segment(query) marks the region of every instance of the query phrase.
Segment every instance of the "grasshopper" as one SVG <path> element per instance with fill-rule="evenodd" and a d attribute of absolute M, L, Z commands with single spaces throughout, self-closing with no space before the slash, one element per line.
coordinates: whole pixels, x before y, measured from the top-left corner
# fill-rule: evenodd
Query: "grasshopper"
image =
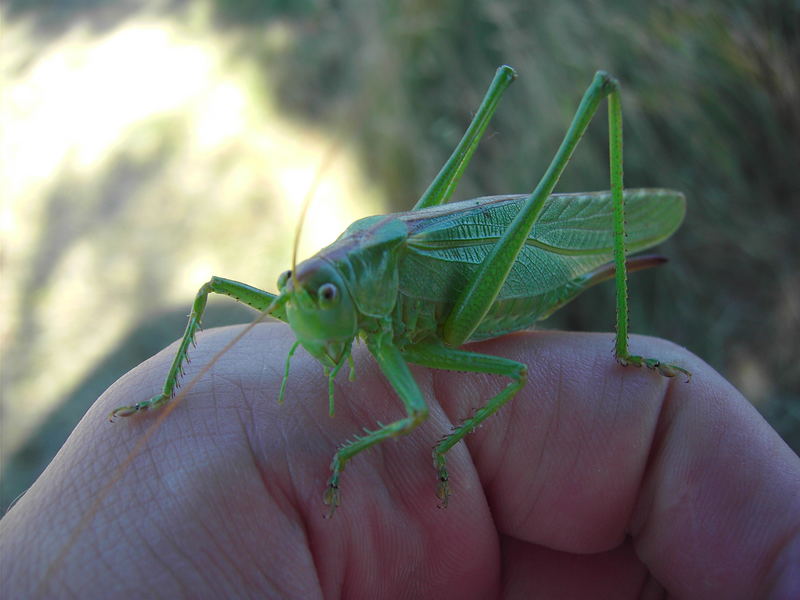
<path fill-rule="evenodd" d="M 440 504 L 446 506 L 450 494 L 446 456 L 448 451 L 513 397 L 526 384 L 527 366 L 519 362 L 459 348 L 464 344 L 531 327 L 592 285 L 614 277 L 616 284 L 616 325 L 615 358 L 620 364 L 649 368 L 666 377 L 691 373 L 679 366 L 631 354 L 628 348 L 627 272 L 664 262 L 660 257 L 646 256 L 626 260 L 626 252 L 642 250 L 663 241 L 678 228 L 685 213 L 685 199 L 679 192 L 661 189 L 623 190 L 621 102 L 618 81 L 602 70 L 595 75 L 550 166 L 531 194 L 487 197 L 448 203 L 504 92 L 517 75 L 511 67 L 501 65 L 469 127 L 452 155 L 410 212 L 364 218 L 354 223 L 332 244 L 279 276 L 277 295 L 228 279 L 213 276 L 197 293 L 183 338 L 159 395 L 139 403 L 114 409 L 110 418 L 127 416 L 163 406 L 173 397 L 210 293 L 226 295 L 289 324 L 297 339 L 289 354 L 278 400 L 283 400 L 290 359 L 300 345 L 322 364 L 328 379 L 329 413 L 334 415 L 333 379 L 350 358 L 353 341 L 362 338 L 405 408 L 407 416 L 345 443 L 334 454 L 329 482 L 322 498 L 332 513 L 340 503 L 340 477 L 350 459 L 386 439 L 411 432 L 429 416 L 426 402 L 408 367 L 409 363 L 437 369 L 502 375 L 511 381 L 433 448 Z M 610 149 L 610 191 L 573 194 L 551 194 L 573 152 L 603 99 L 608 101 Z"/>

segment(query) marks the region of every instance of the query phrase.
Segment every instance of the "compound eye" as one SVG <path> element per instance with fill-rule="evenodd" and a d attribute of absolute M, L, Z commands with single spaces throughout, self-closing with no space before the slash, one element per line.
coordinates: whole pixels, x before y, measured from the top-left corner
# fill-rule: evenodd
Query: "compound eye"
<path fill-rule="evenodd" d="M 321 308 L 329 308 L 336 304 L 339 298 L 339 292 L 337 286 L 331 283 L 325 283 L 318 288 L 318 295 L 319 303 Z"/>
<path fill-rule="evenodd" d="M 292 274 L 290 270 L 282 272 L 279 277 L 277 283 L 279 290 L 281 290 L 284 288 Z"/>

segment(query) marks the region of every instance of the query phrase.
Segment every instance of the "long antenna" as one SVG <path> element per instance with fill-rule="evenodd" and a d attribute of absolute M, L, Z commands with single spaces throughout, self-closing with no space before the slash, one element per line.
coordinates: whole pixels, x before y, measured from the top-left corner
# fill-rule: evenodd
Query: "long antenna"
<path fill-rule="evenodd" d="M 295 231 L 291 268 L 291 278 L 295 277 L 300 237 L 311 202 L 324 176 L 337 157 L 346 135 L 350 130 L 348 126 L 354 122 L 359 114 L 368 108 L 368 103 L 366 99 L 362 100 L 353 104 L 339 123 L 330 144 L 322 158 L 310 186 L 305 195 L 301 211 Z"/>
<path fill-rule="evenodd" d="M 345 128 L 340 125 L 339 130 L 324 154 L 319 166 L 316 171 L 314 178 L 304 197 L 301 212 L 296 226 L 293 246 L 291 268 L 291 277 L 295 277 L 299 243 L 306 216 L 309 208 L 319 186 L 326 172 L 333 163 L 337 155 L 342 142 L 342 135 Z"/>

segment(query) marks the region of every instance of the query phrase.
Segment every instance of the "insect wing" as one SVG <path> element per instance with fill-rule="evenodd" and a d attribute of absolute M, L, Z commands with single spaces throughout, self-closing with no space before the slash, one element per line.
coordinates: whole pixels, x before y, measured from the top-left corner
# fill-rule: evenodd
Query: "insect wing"
<path fill-rule="evenodd" d="M 413 213 L 419 218 L 408 221 L 410 232 L 401 275 L 400 289 L 409 296 L 444 303 L 463 287 L 516 215 L 525 195 L 482 198 Z M 498 301 L 542 295 L 588 273 L 611 260 L 613 240 L 612 221 L 613 208 L 610 191 L 578 194 L 558 194 L 550 197 L 498 296 Z M 668 237 L 679 227 L 685 212 L 685 200 L 681 193 L 660 189 L 643 189 L 625 191 L 627 252 L 636 252 L 654 246 Z"/>

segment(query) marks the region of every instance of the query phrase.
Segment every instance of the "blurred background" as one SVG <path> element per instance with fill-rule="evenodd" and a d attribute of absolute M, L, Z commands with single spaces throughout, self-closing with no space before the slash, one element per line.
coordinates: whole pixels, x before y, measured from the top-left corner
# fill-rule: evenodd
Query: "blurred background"
<path fill-rule="evenodd" d="M 31 484 L 93 401 L 118 377 L 180 336 L 195 290 L 214 273 L 274 291 L 277 275 L 288 266 L 300 205 L 326 153 L 335 146 L 335 159 L 315 197 L 300 245 L 303 257 L 330 242 L 355 218 L 410 208 L 455 146 L 499 64 L 512 64 L 519 72 L 457 192 L 457 198 L 531 190 L 549 162 L 595 69 L 609 69 L 623 84 L 626 186 L 669 186 L 688 195 L 688 215 L 682 230 L 660 250 L 672 259 L 666 267 L 633 277 L 632 330 L 669 338 L 704 358 L 739 388 L 796 450 L 800 450 L 800 234 L 800 8 L 796 0 L 559 2 L 421 0 L 377 2 L 291 0 L 9 1 L 2 6 L 0 117 L 2 368 L 1 510 Z M 592 127 L 558 187 L 559 192 L 608 189 L 606 121 L 602 117 Z M 613 285 L 591 290 L 545 323 L 545 327 L 590 330 L 613 329 Z M 255 314 L 228 300 L 214 298 L 205 325 L 252 321 Z"/>

